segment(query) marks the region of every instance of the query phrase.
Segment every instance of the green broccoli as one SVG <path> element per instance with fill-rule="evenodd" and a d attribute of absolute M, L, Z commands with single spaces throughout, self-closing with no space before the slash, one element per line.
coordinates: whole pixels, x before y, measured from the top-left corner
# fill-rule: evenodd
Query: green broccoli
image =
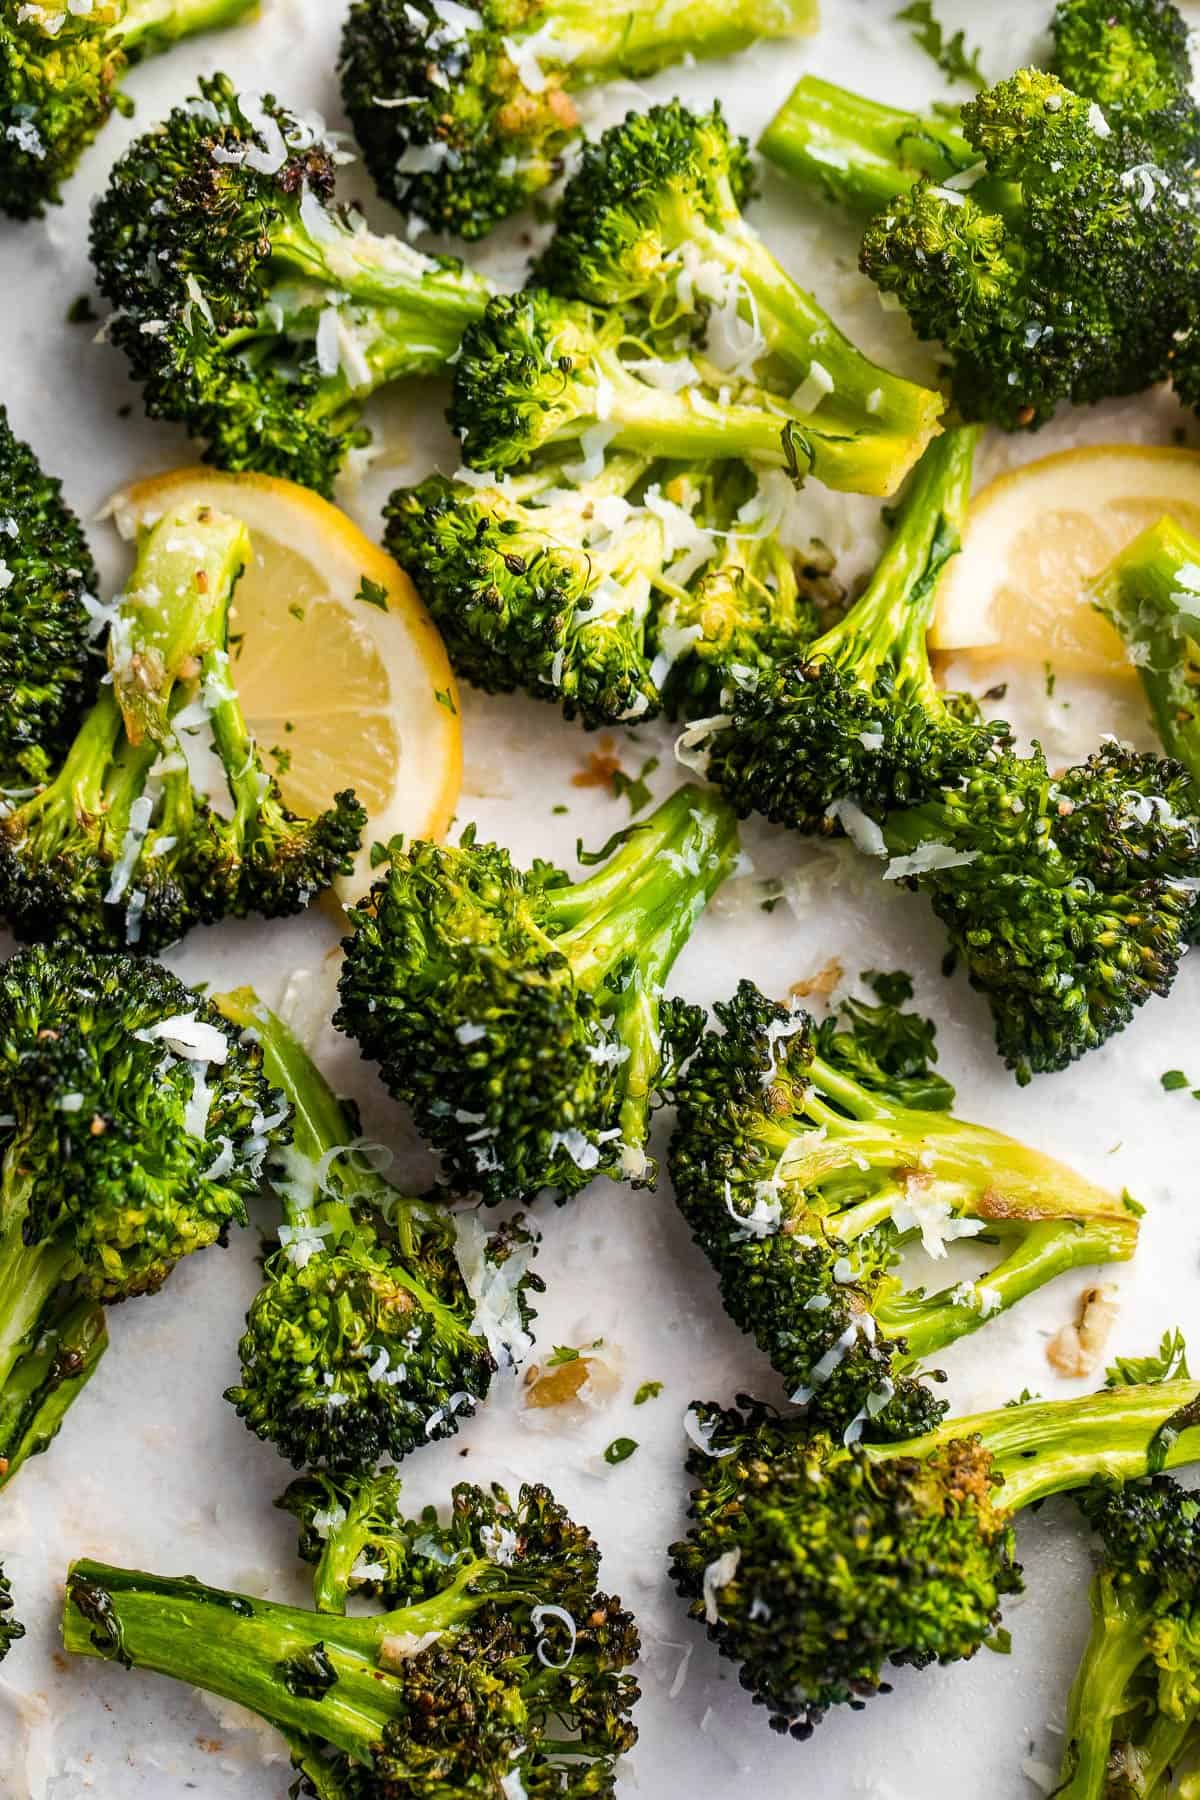
<path fill-rule="evenodd" d="M 0 912 L 20 938 L 37 941 L 69 938 L 94 948 L 152 951 L 177 939 L 194 925 L 250 912 L 279 916 L 296 912 L 351 865 L 366 817 L 351 792 L 337 795 L 330 810 L 313 821 L 298 818 L 285 808 L 274 780 L 264 770 L 231 682 L 228 646 L 229 608 L 235 583 L 252 550 L 244 524 L 201 503 L 171 510 L 144 536 L 127 590 L 109 610 L 109 675 L 52 778 L 0 820 Z M 208 727 L 227 778 L 233 814 L 226 818 L 195 790 L 182 745 L 187 733 Z"/>
<path fill-rule="evenodd" d="M 463 327 L 482 312 L 492 287 L 453 259 L 425 257 L 401 239 L 370 234 L 359 215 L 334 201 L 336 153 L 318 125 L 273 101 L 238 93 L 225 75 L 200 82 L 201 93 L 125 151 L 92 215 L 91 248 L 98 284 L 115 309 L 108 331 L 143 384 L 148 414 L 182 421 L 221 467 L 287 475 L 327 495 L 349 451 L 370 440 L 360 418 L 367 396 L 388 382 L 441 369 L 458 346 Z"/>
<path fill-rule="evenodd" d="M 1100 104 L 1109 123 L 1117 129 L 1133 131 L 1148 141 L 1159 161 L 1195 162 L 1200 153 L 1200 112 L 1193 98 L 1188 23 L 1172 0 L 1059 0 L 1052 21 L 1054 48 L 1051 69 L 1070 89 Z"/>
<path fill-rule="evenodd" d="M 9 791 L 43 780 L 69 743 L 94 681 L 88 642 L 97 581 L 87 541 L 77 518 L 63 501 L 59 482 L 43 473 L 31 448 L 12 434 L 5 409 L 0 405 L 0 786 Z"/>
<path fill-rule="evenodd" d="M 112 112 L 132 110 L 118 89 L 126 66 L 165 49 L 183 37 L 231 25 L 256 9 L 258 0 L 89 0 L 88 5 L 7 5 L 0 29 L 0 210 L 21 221 L 43 215 L 47 204 L 59 202 L 61 187 Z"/>
<path fill-rule="evenodd" d="M 1171 1778 L 1189 1752 L 1200 1746 L 1200 1499 L 1163 1474 L 1115 1488 L 1100 1483 L 1076 1496 L 1083 1514 L 1102 1540 L 1103 1556 L 1090 1590 L 1092 1630 L 1070 1694 L 1059 1800 L 1114 1800 L 1117 1793 L 1157 1800 L 1188 1792 Z"/>
<path fill-rule="evenodd" d="M 102 1326 L 81 1302 L 110 1304 L 159 1290 L 181 1257 L 225 1240 L 230 1224 L 246 1222 L 246 1203 L 257 1190 L 268 1145 L 285 1131 L 290 1110 L 263 1076 L 261 1050 L 228 1026 L 214 1008 L 157 963 L 37 946 L 13 956 L 0 972 L 0 1084 L 7 1113 L 0 1209 L 0 1405 L 0 1481 L 11 1475 L 24 1457 L 45 1446 L 104 1346 Z"/>
<path fill-rule="evenodd" d="M 885 1664 L 921 1667 L 968 1658 L 996 1636 L 1001 1598 L 1022 1590 L 1021 1571 L 1014 1559 L 1013 1516 L 1022 1508 L 1064 1489 L 1084 1487 L 1097 1475 L 1120 1482 L 1200 1458 L 1200 1388 L 1191 1380 L 1110 1389 L 1078 1400 L 1037 1402 L 946 1420 L 921 1437 L 889 1443 L 843 1446 L 806 1422 L 745 1398 L 735 1410 L 698 1404 L 689 1411 L 692 1527 L 672 1549 L 672 1575 L 694 1618 L 704 1621 L 722 1653 L 740 1664 L 740 1681 L 769 1712 L 772 1728 L 805 1739 L 831 1706 L 861 1704 L 886 1687 Z"/>
<path fill-rule="evenodd" d="M 788 400 L 746 381 L 735 381 L 697 355 L 672 360 L 645 356 L 646 342 L 631 335 L 622 316 L 534 289 L 493 298 L 481 318 L 466 328 L 456 366 L 450 418 L 471 468 L 501 473 L 563 446 L 580 445 L 585 471 L 605 446 L 691 464 L 739 458 L 788 471 L 797 484 L 810 474 L 831 488 L 882 495 L 892 494 L 902 474 L 893 440 L 871 428 L 851 429 L 818 411 L 803 393 Z"/>
<path fill-rule="evenodd" d="M 525 1486 L 514 1504 L 502 1490 L 458 1484 L 445 1525 L 431 1506 L 411 1520 L 399 1513 L 393 1476 L 338 1479 L 339 1500 L 313 1507 L 303 1535 L 319 1535 L 340 1573 L 326 1589 L 327 1609 L 317 1612 L 205 1587 L 192 1578 L 172 1579 L 80 1560 L 68 1572 L 63 1628 L 66 1650 L 165 1674 L 252 1709 L 282 1732 L 300 1776 L 296 1793 L 322 1800 L 387 1800 L 402 1795 L 532 1797 L 577 1800 L 614 1795 L 616 1760 L 637 1741 L 631 1714 L 640 1692 L 630 1666 L 640 1650 L 636 1623 L 618 1600 L 597 1590 L 599 1552 L 585 1529 L 573 1522 L 544 1486 Z M 381 1592 L 386 1609 L 345 1617 L 343 1596 L 350 1590 Z M 362 1561 L 359 1516 L 375 1504 L 380 1514 Z M 306 1503 L 294 1495 L 284 1502 L 305 1517 Z"/>
<path fill-rule="evenodd" d="M 1164 377 L 1173 363 L 1177 336 L 1186 322 L 1197 257 L 1197 214 L 1192 195 L 1191 162 L 1171 136 L 1156 144 L 1154 119 L 1121 116 L 1111 125 L 1100 101 L 1039 70 L 1025 68 L 963 106 L 960 133 L 833 90 L 803 81 L 761 140 L 764 152 L 788 172 L 859 209 L 879 209 L 865 228 L 860 263 L 885 296 L 901 304 L 921 338 L 941 340 L 951 360 L 953 396 L 962 416 L 1014 430 L 1041 426 L 1065 400 L 1083 404 L 1144 389 Z"/>
<path fill-rule="evenodd" d="M 339 1102 L 294 1035 L 248 988 L 215 997 L 220 1013 L 262 1047 L 265 1074 L 292 1106 L 292 1136 L 269 1169 L 286 1214 L 279 1246 L 265 1264 L 265 1280 L 251 1306 L 240 1348 L 242 1380 L 226 1394 L 250 1429 L 297 1465 L 331 1464 L 341 1469 L 372 1468 L 384 1455 L 399 1459 L 422 1444 L 452 1435 L 486 1395 L 498 1364 L 529 1344 L 527 1290 L 543 1286 L 528 1268 L 534 1246 L 518 1224 L 487 1239 L 475 1216 L 403 1196 L 370 1165 L 353 1110 Z"/>
<path fill-rule="evenodd" d="M 5 1574 L 2 1566 L 0 1566 L 0 1662 L 10 1652 L 13 1643 L 25 1635 L 25 1628 L 13 1615 L 13 1603 L 11 1585 Z"/>
<path fill-rule="evenodd" d="M 565 1199 L 602 1174 L 652 1186 L 655 1171 L 646 1151 L 651 1109 L 704 1027 L 701 1009 L 662 997 L 664 983 L 706 903 L 738 854 L 735 819 L 717 796 L 686 785 L 590 859 L 602 865 L 578 883 L 542 860 L 524 871 L 497 845 L 478 844 L 470 827 L 456 847 L 393 840 L 386 865 L 367 899 L 352 912 L 335 1021 L 379 1067 L 390 1092 L 410 1105 L 419 1128 L 441 1154 L 451 1189 L 481 1194 L 488 1203 L 552 1189 Z"/>
<path fill-rule="evenodd" d="M 731 135 L 718 106 L 702 117 L 676 101 L 632 114 L 586 148 L 558 209 L 556 233 L 535 267 L 534 281 L 561 296 L 622 309 L 669 346 L 688 328 L 702 332 L 708 357 L 723 371 L 743 378 L 757 368 L 776 369 L 800 410 L 817 413 L 823 430 L 855 439 L 876 438 L 878 455 L 890 448 L 891 466 L 881 491 L 894 492 L 936 432 L 944 404 L 942 395 L 892 374 L 860 353 L 819 304 L 781 267 L 741 211 L 753 188 L 747 145 Z"/>
<path fill-rule="evenodd" d="M 820 1027 L 806 1013 L 774 1003 L 744 980 L 731 1001 L 714 1007 L 723 1031 L 709 1033 L 675 1089 L 679 1113 L 668 1162 L 678 1206 L 719 1277 L 725 1309 L 742 1329 L 752 1333 L 814 1422 L 846 1438 L 910 1436 L 935 1425 L 945 1409 L 913 1375 L 914 1366 L 1068 1270 L 1135 1254 L 1139 1208 L 1085 1180 L 1061 1163 L 1006 1136 L 950 1115 L 954 1091 L 932 1073 L 933 1025 L 887 1004 L 847 1003 Z M 983 1234 L 1001 1246 L 997 1261 L 975 1278 L 927 1292 L 896 1272 L 901 1251 L 918 1241 L 931 1258 L 945 1258 L 947 1242 Z"/>
<path fill-rule="evenodd" d="M 354 0 L 345 25 L 341 54 L 342 96 L 369 169 L 381 193 L 413 221 L 477 240 L 555 179 L 583 127 L 570 91 L 621 77 L 637 77 L 692 57 L 728 55 L 757 39 L 798 36 L 817 28 L 817 0 L 712 0 L 684 9 L 638 0 L 602 10 L 570 0 L 482 0 L 477 8 L 446 0 Z"/>

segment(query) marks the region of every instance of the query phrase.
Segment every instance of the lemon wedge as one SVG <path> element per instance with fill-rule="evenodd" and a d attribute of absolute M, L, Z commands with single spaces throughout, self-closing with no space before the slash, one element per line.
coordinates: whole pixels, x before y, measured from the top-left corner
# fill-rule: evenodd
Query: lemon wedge
<path fill-rule="evenodd" d="M 117 494 L 110 508 L 123 534 L 130 536 L 169 509 L 186 503 L 209 504 L 242 520 L 250 533 L 254 553 L 236 591 L 231 628 L 231 657 L 246 718 L 289 806 L 308 816 L 323 810 L 340 788 L 353 787 L 370 817 L 355 873 L 338 887 L 343 902 L 362 896 L 370 883 L 370 845 L 398 833 L 435 838 L 444 835 L 457 804 L 463 761 L 458 693 L 441 638 L 405 572 L 337 508 L 300 486 L 276 478 L 185 468 L 137 484 Z"/>
<path fill-rule="evenodd" d="M 1137 678 L 1113 626 L 1089 605 L 1087 584 L 1134 537 L 1168 513 L 1189 530 L 1200 532 L 1200 452 L 1182 449 L 1114 445 L 1068 451 L 1026 464 L 988 485 L 973 501 L 960 554 L 950 563 L 940 587 L 930 642 L 935 651 L 1052 665 L 1059 673 Z"/>

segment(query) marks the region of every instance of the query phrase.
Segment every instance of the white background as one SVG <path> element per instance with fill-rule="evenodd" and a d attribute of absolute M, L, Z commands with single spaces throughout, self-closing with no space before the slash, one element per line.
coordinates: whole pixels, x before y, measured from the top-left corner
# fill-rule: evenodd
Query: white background
<path fill-rule="evenodd" d="M 607 1580 L 638 1612 L 645 1641 L 640 1744 L 622 1779 L 649 1800 L 710 1800 L 750 1781 L 758 1800 L 934 1800 L 962 1792 L 1015 1800 L 1052 1784 L 1066 1685 L 1085 1630 L 1089 1557 L 1068 1504 L 1054 1503 L 1019 1527 L 1030 1592 L 1007 1607 L 1015 1653 L 944 1671 L 896 1674 L 894 1694 L 826 1722 L 807 1746 L 777 1739 L 667 1587 L 663 1554 L 685 1516 L 682 1415 L 692 1397 L 725 1398 L 746 1385 L 774 1397 L 778 1386 L 758 1353 L 722 1319 L 710 1272 L 690 1244 L 666 1189 L 651 1197 L 607 1185 L 543 1216 L 541 1345 L 605 1340 L 614 1374 L 602 1404 L 540 1433 L 516 1409 L 510 1382 L 454 1442 L 421 1452 L 404 1470 L 408 1497 L 423 1504 L 459 1479 L 546 1479 L 601 1539 Z M 282 1800 L 290 1779 L 276 1740 L 180 1686 L 89 1661 L 67 1662 L 56 1648 L 62 1570 L 79 1552 L 292 1598 L 303 1594 L 291 1520 L 271 1508 L 289 1473 L 272 1449 L 252 1440 L 220 1395 L 236 1374 L 235 1340 L 256 1280 L 256 1231 L 190 1262 L 160 1295 L 111 1315 L 112 1350 L 56 1445 L 0 1499 L 0 1538 L 30 1631 L 0 1678 L 0 1791 L 6 1799 Z M 1196 1323 L 1200 1109 L 1187 1093 L 1162 1093 L 1159 1072 L 1180 1065 L 1200 1084 L 1199 962 L 1184 968 L 1170 1003 L 1148 1006 L 1133 1029 L 1078 1069 L 1019 1092 L 994 1055 L 984 1009 L 961 980 L 940 977 L 941 941 L 920 899 L 885 891 L 856 860 L 753 827 L 744 836 L 759 876 L 783 875 L 790 900 L 766 916 L 748 882 L 701 928 L 678 968 L 678 990 L 711 1001 L 747 974 L 776 994 L 838 955 L 847 968 L 907 966 L 938 1025 L 943 1068 L 959 1084 L 960 1110 L 1046 1146 L 1114 1186 L 1127 1184 L 1149 1208 L 1137 1269 L 1116 1271 L 1123 1300 L 1112 1349 L 1148 1350 L 1166 1325 Z M 137 121 L 114 120 L 49 222 L 0 226 L 0 396 L 86 518 L 126 479 L 192 459 L 182 432 L 145 425 L 119 356 L 64 320 L 69 303 L 87 288 L 87 205 L 121 146 L 214 67 L 339 123 L 334 68 L 341 9 L 325 0 L 264 0 L 261 23 L 181 50 L 130 79 Z M 518 852 L 571 860 L 577 834 L 596 844 L 625 819 L 625 802 L 570 784 L 592 745 L 548 707 L 465 694 L 467 782 L 460 812 Z M 828 0 L 821 38 L 659 78 L 651 91 L 705 101 L 718 93 L 737 126 L 754 136 L 804 68 L 817 69 L 881 97 L 918 104 L 947 93 L 939 74 L 888 22 L 897 0 Z M 753 216 L 777 251 L 871 350 L 916 373 L 927 358 L 857 275 L 852 237 L 770 177 Z M 299 922 L 197 933 L 171 961 L 183 974 L 227 984 L 252 978 L 276 1002 L 290 979 L 316 1019 L 327 1010 L 336 926 L 316 914 Z M 1047 1337 L 1071 1317 L 1085 1279 L 1076 1274 L 943 1357 L 959 1407 L 998 1403 L 1020 1390 L 1081 1391 L 1054 1378 L 1044 1356 Z M 344 503 L 370 532 L 396 479 L 458 462 L 441 425 L 442 390 L 431 384 L 379 409 L 383 458 Z M 1080 440 L 1168 441 L 1185 419 L 1166 395 L 1067 420 L 1035 440 L 988 441 L 983 472 Z M 1019 714 L 1058 758 L 1087 751 L 1112 718 L 1062 681 L 1050 703 L 1037 670 L 1025 674 Z M 999 76 L 1032 51 L 1045 7 L 940 2 L 939 11 L 983 44 L 987 71 Z M 809 489 L 801 501 L 811 531 L 839 548 L 847 575 L 871 562 L 878 509 Z M 413 1138 L 352 1050 L 323 1033 L 320 1053 L 416 1178 L 423 1165 Z M 659 793 L 674 783 L 667 733 L 645 728 L 622 754 L 629 770 L 657 750 Z M 520 274 L 521 230 L 494 239 L 479 259 L 503 279 Z M 111 583 L 127 564 L 109 526 L 96 525 L 93 541 Z M 612 1471 L 597 1456 L 620 1433 L 641 1440 L 634 1458 Z M 635 1411 L 636 1386 L 662 1379 L 662 1398 Z M 618 112 L 636 92 L 605 99 Z"/>

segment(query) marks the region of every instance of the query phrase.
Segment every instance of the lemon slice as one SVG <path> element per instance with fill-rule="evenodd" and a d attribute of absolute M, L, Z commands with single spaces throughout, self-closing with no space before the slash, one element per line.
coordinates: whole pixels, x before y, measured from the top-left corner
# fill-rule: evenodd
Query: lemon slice
<path fill-rule="evenodd" d="M 370 884 L 370 844 L 397 834 L 440 838 L 454 814 L 461 780 L 462 748 L 458 693 L 440 636 L 404 571 L 337 508 L 298 485 L 262 475 L 237 476 L 188 467 L 139 483 L 116 496 L 110 508 L 125 536 L 183 502 L 210 504 L 243 520 L 250 532 L 254 555 L 237 588 L 231 626 L 235 678 L 247 720 L 272 771 L 279 748 L 278 779 L 285 802 L 300 814 L 315 815 L 343 788 L 354 787 L 370 818 L 355 872 L 338 889 L 343 901 L 359 897 Z"/>
<path fill-rule="evenodd" d="M 1169 513 L 1190 531 L 1200 531 L 1200 452 L 1181 449 L 1114 445 L 1075 450 L 1040 459 L 1008 473 L 985 488 L 973 501 L 960 554 L 952 560 L 941 583 L 930 643 L 934 650 L 1051 664 L 1057 672 L 1136 678 L 1114 627 L 1088 604 L 1087 583 L 1138 533 Z"/>

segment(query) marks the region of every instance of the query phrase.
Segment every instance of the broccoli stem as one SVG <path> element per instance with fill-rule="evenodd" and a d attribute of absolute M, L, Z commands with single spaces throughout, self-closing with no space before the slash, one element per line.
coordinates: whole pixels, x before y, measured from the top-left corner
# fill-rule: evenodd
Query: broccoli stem
<path fill-rule="evenodd" d="M 286 269 L 319 285 L 323 293 L 317 296 L 300 284 L 285 281 L 271 290 L 271 301 L 284 310 L 285 321 L 325 301 L 327 289 L 341 301 L 344 297 L 385 313 L 392 310 L 406 321 L 410 333 L 437 333 L 451 352 L 469 321 L 481 316 L 494 290 L 490 282 L 461 265 L 444 266 L 429 259 L 402 240 L 346 225 L 334 211 L 319 208 L 320 234 L 313 233 L 299 208 L 287 211 L 270 232 L 271 257 Z"/>
<path fill-rule="evenodd" d="M 0 1389 L 0 1488 L 12 1479 L 27 1459 L 47 1449 L 60 1428 L 67 1411 L 93 1373 L 108 1345 L 105 1312 L 99 1303 L 76 1295 L 68 1286 L 56 1291 L 29 1336 L 29 1348 L 19 1357 Z"/>
<path fill-rule="evenodd" d="M 224 29 L 257 9 L 258 0 L 129 0 L 124 16 L 112 29 L 132 59 L 160 52 L 185 37 L 211 30 Z"/>
<path fill-rule="evenodd" d="M 1075 1760 L 1071 1779 L 1055 1790 L 1055 1800 L 1104 1800 L 1115 1720 L 1130 1707 L 1130 1688 L 1146 1656 L 1146 1620 L 1135 1599 L 1124 1609 L 1111 1583 L 1102 1576 L 1093 1582 L 1090 1597 L 1094 1625 L 1073 1683 L 1068 1704 L 1065 1737 Z M 1145 1795 L 1153 1792 L 1153 1785 L 1141 1778 L 1138 1790 Z M 1187 1730 L 1172 1723 L 1180 1736 Z M 1138 1769 L 1142 1775 L 1142 1757 L 1138 1754 Z"/>
<path fill-rule="evenodd" d="M 761 38 L 778 38 L 812 33 L 818 26 L 818 0 L 703 0 L 700 5 L 665 6 L 658 0 L 605 0 L 597 5 L 584 0 L 551 0 L 533 10 L 539 28 L 551 27 L 560 49 L 548 51 L 548 60 L 565 64 L 568 85 L 574 86 L 624 75 L 647 74 L 692 55 L 707 58 L 732 54 Z"/>
<path fill-rule="evenodd" d="M 1004 1480 L 999 1500 L 1012 1513 L 1063 1490 L 1084 1486 L 1096 1476 L 1120 1483 L 1158 1469 L 1175 1467 L 1200 1459 L 1200 1423 L 1194 1420 L 1200 1393 L 1195 1381 L 1179 1380 L 1104 1390 L 1077 1400 L 1038 1402 L 978 1414 L 953 1417 L 921 1437 L 892 1445 L 868 1445 L 864 1453 L 872 1462 L 901 1456 L 923 1459 L 954 1441 L 980 1438 Z"/>
<path fill-rule="evenodd" d="M 803 76 L 758 140 L 761 152 L 783 172 L 809 187 L 820 189 L 845 206 L 867 214 L 878 212 L 925 175 L 939 183 L 978 165 L 980 157 L 956 127 L 936 116 L 925 117 L 863 98 L 815 76 Z"/>
<path fill-rule="evenodd" d="M 20 1359 L 36 1347 L 39 1325 L 57 1289 L 73 1273 L 74 1252 L 69 1243 L 26 1244 L 23 1233 L 29 1207 L 32 1177 L 22 1166 L 23 1140 L 19 1135 L 10 1140 L 0 1181 L 0 1294 L 4 1297 L 0 1307 L 0 1392 L 5 1390 Z"/>

